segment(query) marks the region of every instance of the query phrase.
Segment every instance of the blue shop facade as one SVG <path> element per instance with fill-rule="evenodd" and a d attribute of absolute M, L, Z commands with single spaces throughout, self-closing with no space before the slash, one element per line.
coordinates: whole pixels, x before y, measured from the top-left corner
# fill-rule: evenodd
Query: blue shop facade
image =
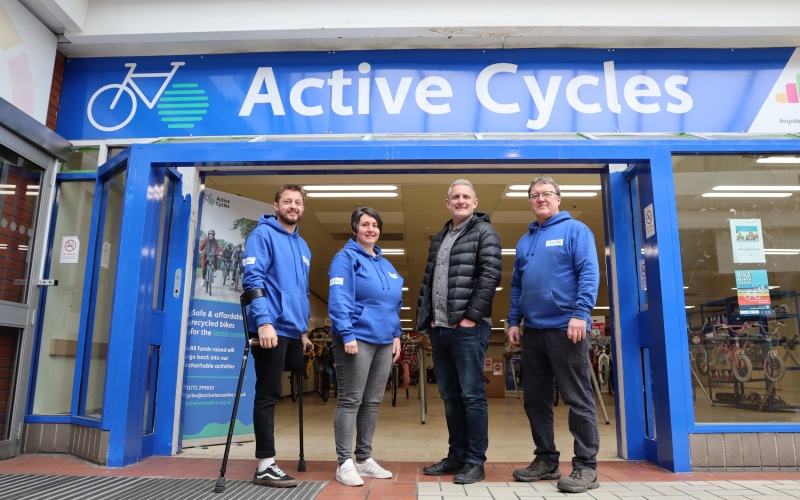
<path fill-rule="evenodd" d="M 17 448 L 23 452 L 41 451 L 47 435 L 58 449 L 113 467 L 129 465 L 151 455 L 171 455 L 181 448 L 191 407 L 214 389 L 186 378 L 192 343 L 197 249 L 203 237 L 200 219 L 217 198 L 209 198 L 205 183 L 211 176 L 340 175 L 347 184 L 364 175 L 492 175 L 501 182 L 505 175 L 597 176 L 603 228 L 595 231 L 604 259 L 615 393 L 618 455 L 631 460 L 649 460 L 671 471 L 797 469 L 800 464 L 800 368 L 798 360 L 800 265 L 800 98 L 800 48 L 734 50 L 672 49 L 611 50 L 583 49 L 449 50 L 234 54 L 71 59 L 66 62 L 57 133 L 72 143 L 71 152 L 53 176 L 52 202 L 38 208 L 48 219 L 39 242 L 43 253 L 40 280 L 59 280 L 58 286 L 41 285 L 35 298 L 35 339 L 30 347 L 24 404 L 24 424 Z M 231 400 L 217 388 L 217 404 L 202 408 L 211 425 L 227 427 Z M 205 325 L 222 330 L 219 319 L 236 324 L 237 304 L 216 308 Z M 222 349 L 240 344 L 232 338 L 215 345 Z"/>

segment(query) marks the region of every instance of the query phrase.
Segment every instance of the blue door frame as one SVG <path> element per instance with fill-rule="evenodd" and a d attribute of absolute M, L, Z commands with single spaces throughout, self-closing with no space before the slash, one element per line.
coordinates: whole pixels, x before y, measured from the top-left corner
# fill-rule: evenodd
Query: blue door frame
<path fill-rule="evenodd" d="M 250 143 L 174 143 L 132 146 L 113 160 L 128 162 L 128 181 L 119 260 L 127 263 L 119 269 L 115 297 L 137 298 L 115 309 L 111 335 L 130 336 L 133 343 L 112 342 L 109 355 L 123 355 L 125 376 L 108 376 L 107 397 L 115 401 L 103 418 L 103 428 L 111 429 L 108 465 L 121 466 L 141 460 L 145 447 L 141 429 L 141 400 L 123 400 L 140 388 L 132 386 L 141 373 L 148 343 L 142 340 L 148 322 L 141 319 L 153 299 L 143 291 L 153 286 L 144 266 L 127 264 L 143 261 L 142 247 L 152 243 L 145 235 L 153 217 L 147 195 L 153 169 L 187 167 L 222 175 L 277 171 L 290 167 L 299 174 L 315 174 L 320 166 L 338 165 L 340 173 L 406 173 L 412 163 L 417 174 L 439 170 L 437 165 L 463 165 L 465 171 L 519 171 L 523 164 L 560 164 L 558 171 L 601 173 L 605 208 L 607 260 L 610 297 L 615 336 L 618 453 L 627 459 L 653 459 L 660 467 L 677 472 L 690 471 L 688 433 L 705 431 L 694 424 L 689 375 L 681 262 L 671 156 L 688 154 L 725 155 L 764 153 L 795 153 L 800 151 L 800 140 L 702 140 L 641 138 L 605 140 L 518 140 L 298 141 Z M 170 455 L 181 435 L 176 424 L 180 410 L 179 384 L 186 315 L 182 289 L 165 308 L 156 420 L 152 454 Z M 635 165 L 643 207 L 652 203 L 655 215 L 655 234 L 644 241 L 648 296 L 648 329 L 646 333 L 652 371 L 664 375 L 651 380 L 657 439 L 648 445 L 646 440 L 639 317 L 638 259 L 633 236 L 632 202 L 629 184 L 634 171 L 619 165 Z M 188 195 L 176 203 L 172 255 L 187 255 L 192 200 Z M 189 269 L 192 263 L 170 258 L 168 276 Z M 577 165 L 594 164 L 599 168 L 589 170 Z M 636 343 L 621 340 L 636 337 Z M 647 446 L 656 447 L 648 455 Z M 800 426 L 787 426 L 796 432 Z"/>

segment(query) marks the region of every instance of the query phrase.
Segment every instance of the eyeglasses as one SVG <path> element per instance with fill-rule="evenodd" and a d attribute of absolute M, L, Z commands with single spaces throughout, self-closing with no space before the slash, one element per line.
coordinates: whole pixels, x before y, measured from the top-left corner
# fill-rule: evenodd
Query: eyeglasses
<path fill-rule="evenodd" d="M 550 199 L 558 195 L 559 194 L 553 191 L 544 191 L 546 192 L 536 193 L 531 193 L 528 195 L 529 199 L 533 200 L 540 199 Z"/>

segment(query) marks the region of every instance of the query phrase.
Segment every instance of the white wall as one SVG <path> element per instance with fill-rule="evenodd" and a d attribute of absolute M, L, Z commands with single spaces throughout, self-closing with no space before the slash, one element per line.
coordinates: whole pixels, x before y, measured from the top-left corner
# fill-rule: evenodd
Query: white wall
<path fill-rule="evenodd" d="M 56 36 L 16 0 L 0 0 L 0 96 L 43 124 L 46 120 L 56 51 Z"/>

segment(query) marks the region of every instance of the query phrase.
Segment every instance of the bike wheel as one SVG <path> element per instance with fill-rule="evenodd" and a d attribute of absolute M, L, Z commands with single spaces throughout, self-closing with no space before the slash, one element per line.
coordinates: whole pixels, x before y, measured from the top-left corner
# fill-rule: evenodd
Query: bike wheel
<path fill-rule="evenodd" d="M 392 364 L 390 374 L 391 382 L 390 380 L 391 388 L 391 395 L 392 407 L 396 406 L 398 385 L 399 383 L 399 377 L 398 368 L 396 364 Z"/>
<path fill-rule="evenodd" d="M 404 361 L 403 366 L 403 388 L 405 388 L 407 400 L 409 397 L 410 374 L 410 364 Z"/>
<path fill-rule="evenodd" d="M 764 372 L 766 378 L 773 382 L 779 382 L 785 375 L 785 365 L 783 361 L 774 350 L 770 350 L 764 360 Z"/>
<path fill-rule="evenodd" d="M 327 369 L 323 369 L 320 373 L 320 395 L 323 401 L 323 402 L 327 402 L 329 398 L 330 394 L 330 377 Z"/>
<path fill-rule="evenodd" d="M 227 268 L 223 268 L 222 272 L 223 278 L 222 286 L 223 284 L 223 287 L 226 283 L 228 271 Z"/>
<path fill-rule="evenodd" d="M 137 101 L 133 91 L 123 84 L 110 84 L 102 87 L 92 95 L 87 106 L 87 117 L 92 125 L 97 129 L 106 132 L 111 132 L 121 129 L 131 121 L 136 113 Z M 112 126 L 103 126 L 96 120 L 95 111 L 108 115 L 112 115 L 113 111 L 120 102 L 108 101 L 108 108 L 104 102 L 101 110 L 99 105 L 96 111 L 94 105 L 97 98 L 108 90 L 122 91 L 131 99 L 130 110 L 127 116 L 118 125 Z M 108 119 L 107 115 L 100 118 Z M 104 99 L 110 99 L 109 95 Z"/>
<path fill-rule="evenodd" d="M 207 267 L 206 290 L 209 296 L 213 295 L 212 294 L 212 286 L 214 274 L 213 270 L 210 264 Z"/>
<path fill-rule="evenodd" d="M 240 273 L 239 273 L 236 271 L 234 271 L 234 275 L 233 279 L 234 285 L 234 290 L 237 291 L 239 290 L 239 281 Z"/>
<path fill-rule="evenodd" d="M 734 360 L 732 360 L 733 374 L 736 379 L 741 382 L 748 382 L 752 377 L 752 371 L 753 369 L 751 360 L 746 354 L 739 352 Z"/>
<path fill-rule="evenodd" d="M 299 392 L 299 378 L 296 372 L 292 371 L 290 374 L 290 394 L 292 402 L 296 402 L 298 398 Z"/>
<path fill-rule="evenodd" d="M 609 379 L 610 361 L 609 356 L 605 353 L 601 353 L 598 358 L 598 381 L 599 385 L 606 385 Z"/>
<path fill-rule="evenodd" d="M 706 350 L 702 349 L 697 351 L 694 358 L 694 362 L 697 370 L 699 374 L 704 376 L 708 374 L 708 362 Z"/>

